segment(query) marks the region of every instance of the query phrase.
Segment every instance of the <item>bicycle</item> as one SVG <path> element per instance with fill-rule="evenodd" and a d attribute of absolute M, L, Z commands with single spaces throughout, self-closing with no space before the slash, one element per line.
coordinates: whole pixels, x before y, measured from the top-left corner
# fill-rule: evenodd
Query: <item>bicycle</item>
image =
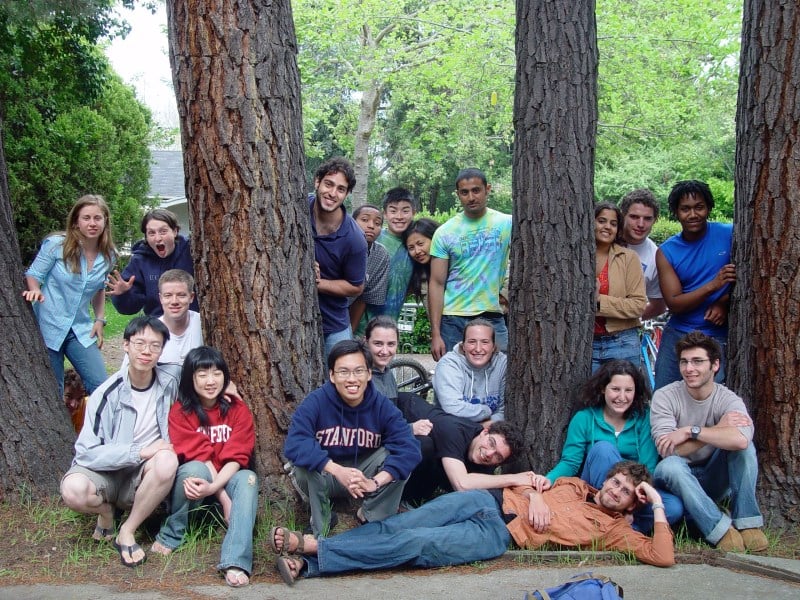
<path fill-rule="evenodd" d="M 432 384 L 430 375 L 426 370 L 424 366 L 414 359 L 404 358 L 399 358 L 392 361 L 388 367 L 393 373 L 397 386 L 398 392 L 410 392 L 426 398 L 428 393 L 432 388 Z"/>
<path fill-rule="evenodd" d="M 655 385 L 655 365 L 666 319 L 656 318 L 643 322 L 641 333 L 641 348 L 642 364 L 650 382 L 651 390 L 653 390 Z"/>

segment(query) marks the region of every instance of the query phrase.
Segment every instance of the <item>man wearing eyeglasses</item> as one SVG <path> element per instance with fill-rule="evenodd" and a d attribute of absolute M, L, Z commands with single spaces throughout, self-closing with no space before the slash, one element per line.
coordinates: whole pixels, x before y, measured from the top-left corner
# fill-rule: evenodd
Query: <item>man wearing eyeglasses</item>
<path fill-rule="evenodd" d="M 654 474 L 656 485 L 662 486 L 682 499 L 687 517 L 694 522 L 706 540 L 722 550 L 735 552 L 767 550 L 768 542 L 761 529 L 763 522 L 756 497 L 758 467 L 755 449 L 752 442 L 754 427 L 743 400 L 726 387 L 713 381 L 720 367 L 721 347 L 714 339 L 696 330 L 680 339 L 675 348 L 682 379 L 655 391 L 651 408 L 651 433 L 662 460 L 657 466 Z M 716 503 L 726 497 L 730 498 L 730 516 L 720 510 Z"/>
<path fill-rule="evenodd" d="M 355 340 L 343 340 L 334 345 L 328 357 L 329 381 L 306 397 L 293 414 L 283 452 L 293 466 L 292 475 L 310 503 L 311 526 L 314 536 L 326 535 L 331 527 L 331 497 L 350 497 L 364 500 L 356 515 L 360 522 L 381 520 L 397 512 L 406 480 L 421 458 L 420 447 L 398 408 L 373 386 L 371 380 L 372 357 L 365 343 Z"/>
<path fill-rule="evenodd" d="M 94 391 L 88 401 L 84 425 L 75 444 L 75 455 L 72 466 L 61 481 L 61 495 L 67 506 L 79 512 L 98 515 L 93 538 L 99 541 L 112 541 L 124 566 L 135 567 L 145 562 L 147 556 L 135 538 L 136 530 L 170 492 L 179 462 L 168 437 L 167 420 L 169 409 L 178 392 L 181 366 L 172 364 L 156 364 L 170 335 L 164 323 L 154 316 L 141 316 L 131 320 L 125 329 L 123 347 L 129 359 L 129 365 L 113 375 Z M 114 536 L 114 512 L 115 508 L 131 511 Z"/>

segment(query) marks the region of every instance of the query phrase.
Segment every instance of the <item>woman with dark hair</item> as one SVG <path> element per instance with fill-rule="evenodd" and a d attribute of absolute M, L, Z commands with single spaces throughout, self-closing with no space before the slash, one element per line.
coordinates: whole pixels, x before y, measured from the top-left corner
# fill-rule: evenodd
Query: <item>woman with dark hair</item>
<path fill-rule="evenodd" d="M 402 236 L 402 241 L 412 259 L 413 268 L 408 291 L 413 294 L 417 302 L 426 302 L 427 294 L 426 289 L 430 274 L 430 251 L 431 241 L 434 233 L 439 226 L 437 222 L 429 218 L 420 218 L 412 223 L 405 231 Z"/>
<path fill-rule="evenodd" d="M 626 360 L 613 360 L 603 364 L 581 387 L 579 397 L 584 407 L 571 418 L 560 460 L 556 466 L 536 482 L 546 489 L 558 478 L 577 476 L 598 489 L 603 485 L 610 467 L 620 460 L 632 460 L 645 465 L 651 473 L 660 459 L 650 433 L 649 403 L 652 394 L 641 370 Z M 668 520 L 672 525 L 681 518 L 683 511 L 682 503 L 677 497 L 660 490 Z M 643 509 L 634 514 L 634 528 L 647 533 L 652 526 L 652 510 Z"/>
<path fill-rule="evenodd" d="M 61 397 L 64 389 L 64 357 L 69 360 L 82 379 L 87 394 L 91 394 L 107 377 L 104 361 L 100 352 L 103 342 L 103 328 L 105 324 L 105 281 L 117 257 L 112 235 L 109 209 L 103 197 L 98 195 L 84 195 L 73 205 L 66 220 L 66 230 L 46 236 L 35 259 L 26 273 L 27 290 L 23 291 L 23 297 L 31 303 L 45 343 Z M 90 316 L 89 309 L 91 303 L 95 319 Z"/>
<path fill-rule="evenodd" d="M 116 309 L 122 314 L 134 314 L 142 310 L 147 315 L 162 316 L 163 310 L 159 299 L 158 280 L 163 273 L 172 269 L 180 269 L 194 275 L 192 258 L 189 241 L 183 236 L 179 234 L 180 226 L 176 215 L 167 209 L 157 208 L 147 212 L 142 219 L 140 229 L 145 238 L 133 244 L 130 261 L 121 274 L 115 270 L 108 278 L 109 294 Z M 194 311 L 199 311 L 198 300 L 194 298 L 189 308 Z"/>
<path fill-rule="evenodd" d="M 638 330 L 647 300 L 641 263 L 636 253 L 622 246 L 622 216 L 618 206 L 608 202 L 596 204 L 594 212 L 594 227 L 596 246 L 596 285 L 595 289 L 596 311 L 592 352 L 592 372 L 596 371 L 604 362 L 615 359 L 629 360 L 636 365 L 640 365 L 640 347 Z"/>
<path fill-rule="evenodd" d="M 152 551 L 166 556 L 182 544 L 191 510 L 215 499 L 221 506 L 228 528 L 222 544 L 220 561 L 216 568 L 224 574 L 226 583 L 233 588 L 247 585 L 252 568 L 252 540 L 257 507 L 258 485 L 256 474 L 249 468 L 255 442 L 252 413 L 242 399 L 226 390 L 230 381 L 228 366 L 219 351 L 206 345 L 190 350 L 184 362 L 179 388 L 179 401 L 173 404 L 169 414 L 169 435 L 180 463 L 171 495 L 171 513 L 162 526 L 152 547 Z"/>

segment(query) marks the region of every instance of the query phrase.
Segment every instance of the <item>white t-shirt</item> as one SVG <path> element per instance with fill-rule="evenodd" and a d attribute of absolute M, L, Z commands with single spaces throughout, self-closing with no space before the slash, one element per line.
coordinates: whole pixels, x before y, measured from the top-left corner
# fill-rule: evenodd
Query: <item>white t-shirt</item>
<path fill-rule="evenodd" d="M 170 332 L 170 337 L 165 345 L 159 358 L 159 363 L 174 363 L 182 365 L 187 354 L 194 348 L 201 346 L 204 343 L 199 312 L 188 310 L 189 324 L 183 334 L 179 335 Z M 129 365 L 129 359 L 126 353 L 121 364 L 121 369 L 126 369 Z M 159 319 L 164 322 L 163 316 Z"/>
<path fill-rule="evenodd" d="M 131 396 L 132 402 L 137 414 L 133 435 L 133 444 L 139 444 L 143 449 L 161 438 L 156 416 L 156 392 L 158 388 L 153 378 L 153 383 L 147 390 L 141 390 L 131 389 Z"/>
<path fill-rule="evenodd" d="M 628 244 L 627 247 L 635 252 L 639 257 L 642 264 L 646 288 L 646 294 L 648 298 L 662 298 L 658 277 L 656 258 L 656 254 L 658 247 L 650 238 L 646 238 L 641 244 Z"/>

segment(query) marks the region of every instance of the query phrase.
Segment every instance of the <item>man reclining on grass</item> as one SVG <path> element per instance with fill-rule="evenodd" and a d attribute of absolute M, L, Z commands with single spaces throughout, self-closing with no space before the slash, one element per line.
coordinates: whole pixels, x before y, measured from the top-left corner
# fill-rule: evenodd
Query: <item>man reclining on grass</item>
<path fill-rule="evenodd" d="M 560 478 L 551 489 L 540 492 L 528 485 L 500 490 L 473 490 L 444 494 L 416 509 L 364 525 L 332 537 L 319 539 L 280 527 L 274 529 L 271 544 L 273 551 L 280 553 L 276 566 L 283 580 L 291 586 L 298 577 L 311 577 L 355 570 L 378 570 L 404 565 L 434 567 L 468 563 L 498 557 L 506 551 L 512 538 L 522 548 L 536 549 L 547 543 L 631 553 L 643 563 L 666 567 L 674 564 L 673 539 L 659 494 L 650 483 L 650 475 L 643 465 L 630 461 L 621 461 L 612 467 L 601 489 L 596 490 L 578 478 Z M 655 518 L 654 534 L 652 538 L 631 529 L 628 517 L 639 503 L 651 503 Z"/>

